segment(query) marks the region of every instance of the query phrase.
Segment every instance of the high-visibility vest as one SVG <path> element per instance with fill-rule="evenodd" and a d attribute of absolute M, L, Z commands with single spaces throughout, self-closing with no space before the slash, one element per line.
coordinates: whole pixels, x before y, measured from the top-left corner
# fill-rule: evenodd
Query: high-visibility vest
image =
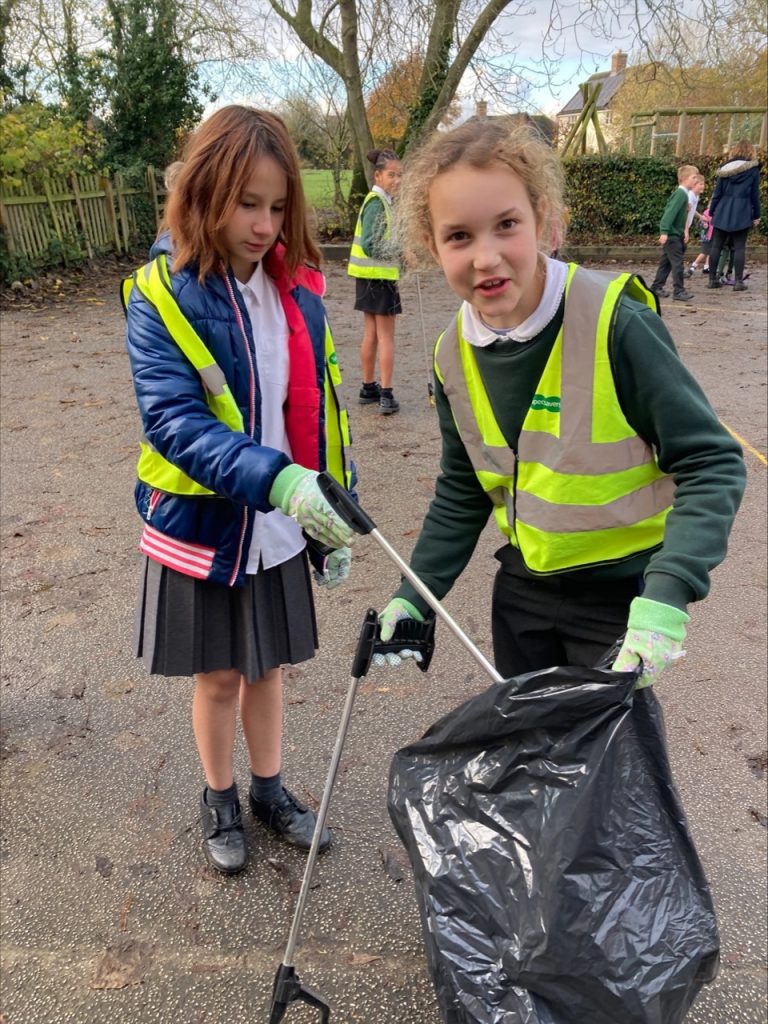
<path fill-rule="evenodd" d="M 382 240 L 388 242 L 391 238 L 391 219 L 390 204 L 379 193 L 371 191 L 366 196 L 361 206 L 355 229 L 348 266 L 348 274 L 353 277 L 367 279 L 382 279 L 396 281 L 400 279 L 400 270 L 397 262 L 384 262 L 381 257 L 375 259 L 368 256 L 363 247 L 362 241 L 363 225 L 363 212 L 368 203 L 374 199 L 379 199 L 384 209 L 385 219 L 385 230 Z"/>
<path fill-rule="evenodd" d="M 122 301 L 126 311 L 131 292 L 135 286 L 159 314 L 169 334 L 200 376 L 211 412 L 234 431 L 245 432 L 243 416 L 221 370 L 207 347 L 184 315 L 173 293 L 166 255 L 162 254 L 122 282 Z M 326 323 L 324 390 L 326 442 L 326 467 L 336 480 L 349 490 L 352 485 L 352 464 L 347 455 L 350 442 L 347 412 L 341 404 L 334 388 L 342 383 L 332 337 Z M 166 493 L 191 496 L 215 495 L 210 491 L 166 460 L 145 438 L 140 444 L 141 451 L 137 466 L 137 477 L 149 486 Z"/>
<path fill-rule="evenodd" d="M 674 481 L 659 468 L 654 452 L 629 424 L 620 406 L 611 367 L 609 342 L 619 300 L 625 293 L 657 310 L 657 300 L 634 275 L 589 271 L 571 264 L 568 270 L 564 319 L 520 431 L 517 452 L 509 448 L 496 419 L 470 343 L 463 339 L 461 313 L 436 343 L 435 371 L 449 395 L 454 420 L 481 485 L 493 502 L 496 522 L 503 535 L 520 550 L 527 568 L 537 574 L 555 573 L 598 564 L 616 562 L 661 545 L 674 491 Z"/>

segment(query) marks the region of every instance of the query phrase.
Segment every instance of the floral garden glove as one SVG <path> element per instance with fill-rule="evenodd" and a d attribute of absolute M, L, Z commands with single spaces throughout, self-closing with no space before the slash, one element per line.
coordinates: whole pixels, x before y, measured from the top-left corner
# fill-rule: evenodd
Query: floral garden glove
<path fill-rule="evenodd" d="M 673 662 L 685 656 L 682 644 L 686 635 L 685 625 L 690 620 L 687 613 L 675 607 L 637 596 L 630 606 L 625 640 L 613 665 L 613 671 L 635 671 L 640 664 L 642 670 L 636 687 L 641 688 L 655 683 L 663 671 Z"/>
<path fill-rule="evenodd" d="M 314 569 L 314 577 L 319 586 L 325 586 L 330 589 L 343 583 L 349 576 L 351 564 L 351 551 L 349 547 L 343 547 L 329 553 L 325 562 L 325 569 L 323 573 Z"/>
<path fill-rule="evenodd" d="M 288 516 L 293 517 L 310 536 L 328 547 L 339 549 L 350 546 L 355 536 L 354 531 L 335 512 L 322 493 L 317 482 L 318 473 L 293 463 L 278 473 L 273 482 L 268 498 L 269 502 Z"/>
<path fill-rule="evenodd" d="M 393 598 L 379 616 L 380 637 L 383 642 L 389 642 L 393 637 L 397 624 L 404 620 L 413 619 L 420 623 L 424 623 L 424 617 L 411 603 L 401 598 Z M 418 662 L 423 661 L 421 652 L 404 649 L 398 652 L 377 653 L 373 655 L 372 661 L 374 665 L 379 666 L 397 667 L 401 664 L 402 660 L 411 658 Z"/>

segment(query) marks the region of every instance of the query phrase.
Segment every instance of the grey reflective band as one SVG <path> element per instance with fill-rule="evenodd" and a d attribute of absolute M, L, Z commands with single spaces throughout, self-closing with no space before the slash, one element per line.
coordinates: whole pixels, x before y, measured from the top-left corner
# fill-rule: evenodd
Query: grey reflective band
<path fill-rule="evenodd" d="M 224 374 L 216 362 L 205 367 L 199 368 L 198 372 L 206 389 L 210 394 L 215 396 L 224 394 L 226 386 L 226 379 Z"/>
<path fill-rule="evenodd" d="M 675 487 L 672 477 L 664 476 L 659 478 L 631 493 L 604 504 L 594 505 L 561 505 L 546 501 L 529 492 L 518 490 L 514 502 L 517 519 L 531 524 L 549 533 L 575 533 L 633 526 L 662 512 L 671 504 Z M 509 521 L 513 521 L 512 496 L 507 491 L 506 498 Z"/>
<path fill-rule="evenodd" d="M 650 448 L 637 434 L 611 442 L 592 442 L 593 374 L 584 375 L 584 367 L 594 363 L 596 325 L 605 293 L 605 280 L 599 273 L 578 268 L 573 276 L 567 297 L 563 328 L 561 397 L 559 438 L 548 432 L 521 429 L 518 445 L 520 458 L 527 462 L 537 462 L 556 472 L 572 475 L 600 475 L 618 472 L 649 463 Z M 466 385 L 459 343 L 459 314 L 438 342 L 435 360 L 463 442 L 474 466 L 511 476 L 514 470 L 514 455 L 510 461 L 501 448 L 487 446 L 483 440 Z"/>

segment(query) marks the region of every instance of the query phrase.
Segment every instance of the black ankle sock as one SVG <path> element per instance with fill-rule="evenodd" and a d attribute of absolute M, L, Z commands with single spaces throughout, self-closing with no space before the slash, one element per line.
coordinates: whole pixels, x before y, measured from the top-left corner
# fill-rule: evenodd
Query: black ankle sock
<path fill-rule="evenodd" d="M 234 782 L 231 786 L 223 790 L 217 790 L 210 787 L 206 788 L 205 798 L 206 802 L 209 806 L 223 805 L 231 803 L 237 799 L 237 788 Z"/>
<path fill-rule="evenodd" d="M 378 386 L 377 382 L 375 381 L 367 382 L 363 381 L 362 385 L 364 389 L 371 390 L 375 390 Z"/>
<path fill-rule="evenodd" d="M 280 796 L 282 789 L 281 772 L 271 777 L 262 777 L 252 773 L 251 777 L 250 792 L 255 801 L 262 803 L 273 803 Z"/>
<path fill-rule="evenodd" d="M 380 390 L 382 396 L 387 396 L 391 397 L 392 395 L 392 388 L 383 388 L 383 386 Z"/>

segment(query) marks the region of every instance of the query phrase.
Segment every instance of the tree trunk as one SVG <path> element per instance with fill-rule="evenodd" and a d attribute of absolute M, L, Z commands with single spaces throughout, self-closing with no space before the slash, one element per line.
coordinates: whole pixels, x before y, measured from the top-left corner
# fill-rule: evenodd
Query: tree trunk
<path fill-rule="evenodd" d="M 457 91 L 461 79 L 474 56 L 495 21 L 509 4 L 511 0 L 489 0 L 478 17 L 453 60 L 449 62 L 435 99 L 419 127 L 414 126 L 413 133 L 408 129 L 410 135 L 409 144 L 417 139 L 434 131 L 447 111 Z M 452 0 L 437 0 L 435 18 L 444 16 L 454 6 Z M 452 33 L 455 24 L 450 27 Z"/>
<path fill-rule="evenodd" d="M 373 140 L 368 122 L 358 56 L 358 44 L 356 0 L 339 0 L 339 7 L 342 37 L 342 50 L 344 70 L 342 75 L 347 95 L 349 118 L 356 151 L 356 170 L 362 168 L 366 183 L 370 183 L 372 174 L 366 155 L 373 145 Z"/>

